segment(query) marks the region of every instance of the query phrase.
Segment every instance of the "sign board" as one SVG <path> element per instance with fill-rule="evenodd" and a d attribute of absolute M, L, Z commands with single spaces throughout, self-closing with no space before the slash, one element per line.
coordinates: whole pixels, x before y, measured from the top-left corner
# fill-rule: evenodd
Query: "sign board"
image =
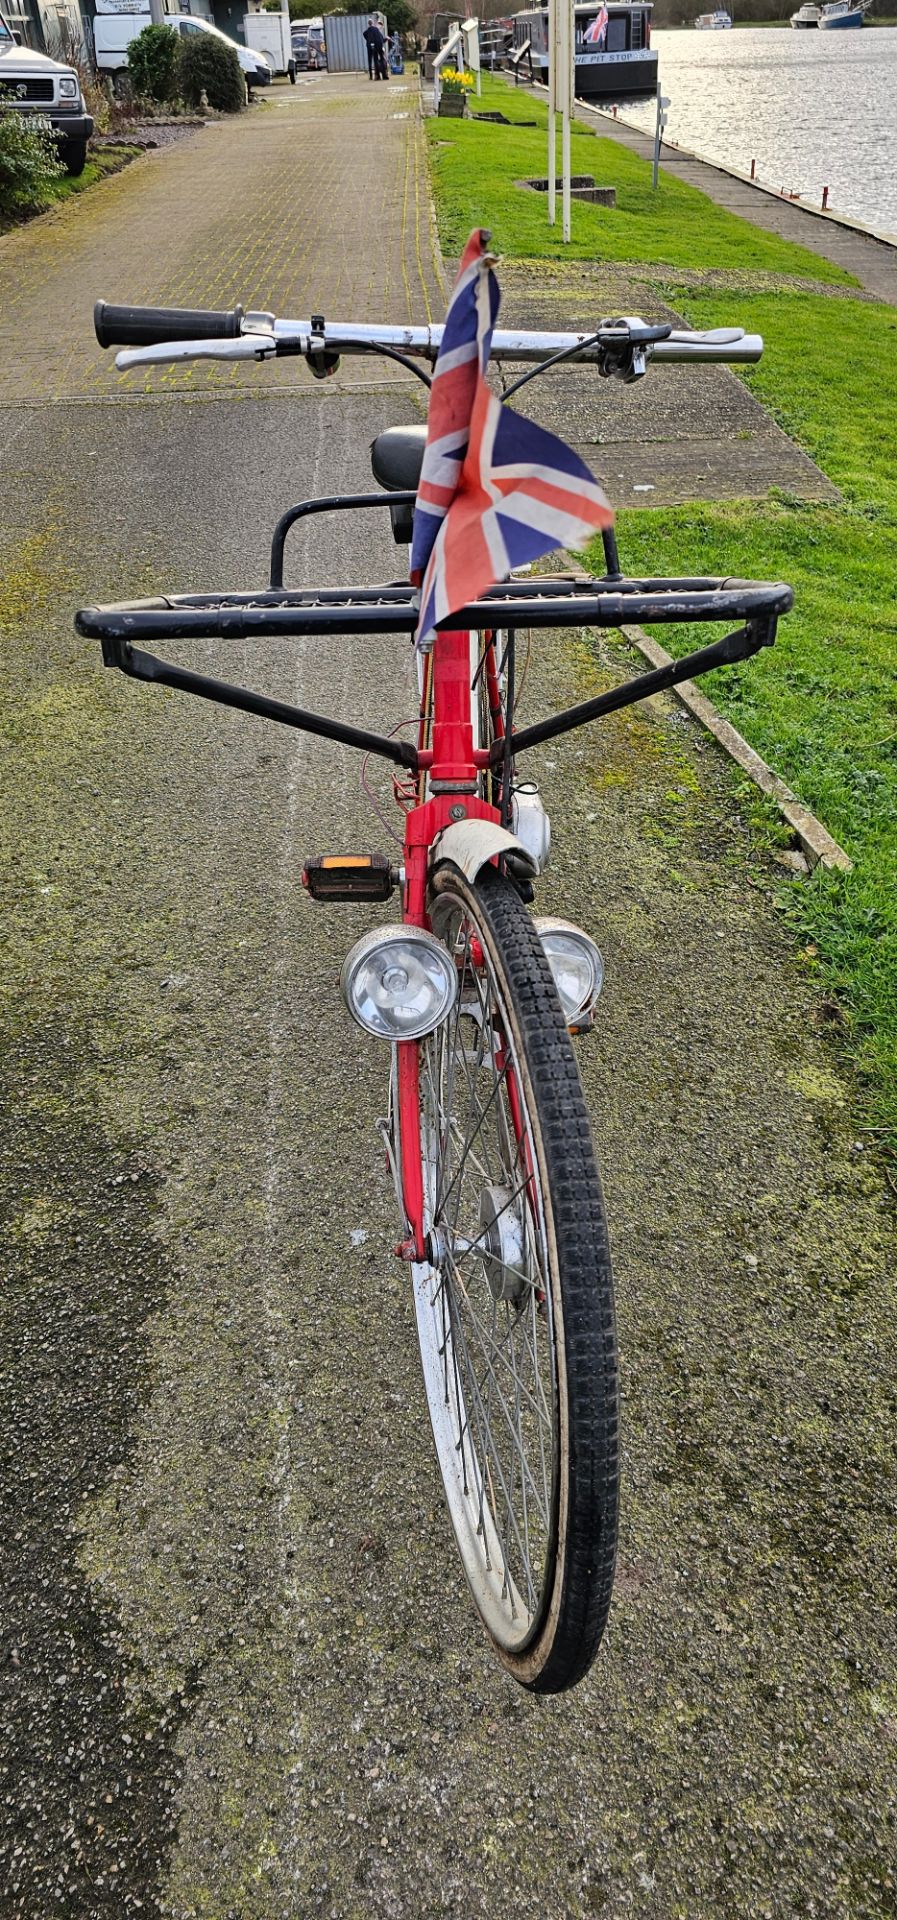
<path fill-rule="evenodd" d="M 479 22 L 474 18 L 464 20 L 461 29 L 463 41 L 465 69 L 473 73 L 480 73 Z"/>
<path fill-rule="evenodd" d="M 137 15 L 149 12 L 149 0 L 96 0 L 96 13 L 104 15 Z"/>

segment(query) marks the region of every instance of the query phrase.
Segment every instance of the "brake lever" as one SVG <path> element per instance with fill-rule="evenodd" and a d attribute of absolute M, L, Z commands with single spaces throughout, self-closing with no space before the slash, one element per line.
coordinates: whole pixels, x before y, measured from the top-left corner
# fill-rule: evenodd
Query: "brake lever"
<path fill-rule="evenodd" d="M 644 376 L 648 369 L 648 348 L 659 342 L 669 339 L 673 331 L 671 323 L 648 324 L 638 316 L 627 316 L 602 323 L 598 330 L 598 343 L 602 353 L 598 368 L 601 376 L 629 384 Z"/>

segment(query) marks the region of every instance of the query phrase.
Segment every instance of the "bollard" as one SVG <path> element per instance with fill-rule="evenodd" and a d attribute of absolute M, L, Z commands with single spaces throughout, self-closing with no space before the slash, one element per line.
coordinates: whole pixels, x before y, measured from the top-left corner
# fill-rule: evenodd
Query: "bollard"
<path fill-rule="evenodd" d="M 750 171 L 750 177 L 752 181 L 755 180 L 756 174 L 756 159 L 752 157 Z"/>
<path fill-rule="evenodd" d="M 822 210 L 827 210 L 829 187 L 824 185 L 822 193 Z"/>

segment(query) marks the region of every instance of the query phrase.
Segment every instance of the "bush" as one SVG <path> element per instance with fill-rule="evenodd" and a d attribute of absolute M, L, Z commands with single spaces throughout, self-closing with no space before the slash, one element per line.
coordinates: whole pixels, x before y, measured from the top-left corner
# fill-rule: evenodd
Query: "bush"
<path fill-rule="evenodd" d="M 51 128 L 47 122 L 31 119 L 12 111 L 0 110 L 0 218 L 12 218 L 47 207 L 54 200 L 56 183 L 66 172 L 59 159 Z"/>
<path fill-rule="evenodd" d="M 180 92 L 181 43 L 177 32 L 172 28 L 151 24 L 137 35 L 128 47 L 128 69 L 134 93 L 159 103 L 175 100 Z"/>
<path fill-rule="evenodd" d="M 236 48 L 206 33 L 192 35 L 182 46 L 181 71 L 181 86 L 185 101 L 197 108 L 204 90 L 210 108 L 224 112 L 237 112 L 243 109 L 246 98 L 246 87 Z"/>

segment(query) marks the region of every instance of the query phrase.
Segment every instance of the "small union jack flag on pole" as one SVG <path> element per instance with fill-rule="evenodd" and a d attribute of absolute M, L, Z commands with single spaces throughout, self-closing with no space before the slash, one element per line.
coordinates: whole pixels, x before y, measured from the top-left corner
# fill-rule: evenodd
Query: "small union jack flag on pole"
<path fill-rule="evenodd" d="M 596 17 L 583 34 L 583 43 L 599 46 L 603 45 L 606 35 L 608 23 L 608 14 L 607 7 L 602 5 Z"/>
<path fill-rule="evenodd" d="M 421 589 L 416 645 L 423 650 L 431 647 L 437 626 L 517 568 L 561 546 L 577 548 L 614 520 L 610 505 L 582 459 L 558 437 L 504 406 L 488 387 L 485 377 L 500 296 L 485 233 L 475 229 L 468 240 L 448 309 L 430 394 L 427 438 L 414 515 L 410 580 Z"/>

